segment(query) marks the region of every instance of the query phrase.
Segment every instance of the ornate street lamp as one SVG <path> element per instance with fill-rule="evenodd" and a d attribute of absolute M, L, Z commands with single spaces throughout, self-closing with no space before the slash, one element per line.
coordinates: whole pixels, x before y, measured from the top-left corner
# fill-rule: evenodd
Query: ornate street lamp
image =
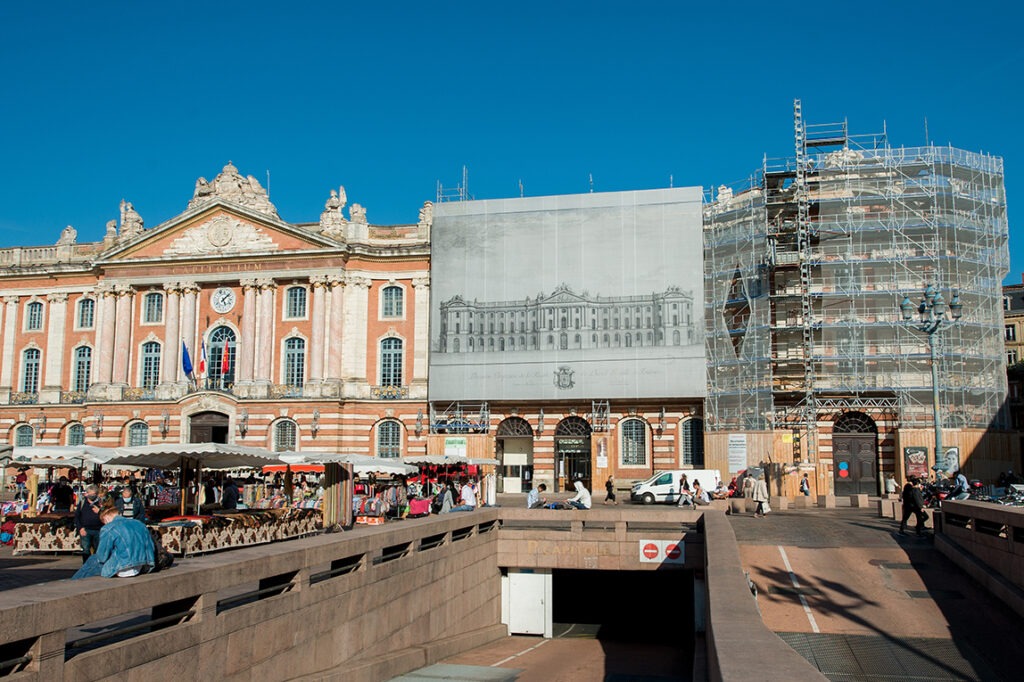
<path fill-rule="evenodd" d="M 939 389 L 937 365 L 937 347 L 935 337 L 936 333 L 957 323 L 962 317 L 963 307 L 956 289 L 952 291 L 952 297 L 947 305 L 940 290 L 929 284 L 924 291 L 921 302 L 916 306 L 910 301 L 909 296 L 904 296 L 900 306 L 903 321 L 908 326 L 927 334 L 930 352 L 932 389 L 933 415 L 936 449 L 936 465 L 944 455 L 942 440 L 942 428 L 939 403 Z"/>

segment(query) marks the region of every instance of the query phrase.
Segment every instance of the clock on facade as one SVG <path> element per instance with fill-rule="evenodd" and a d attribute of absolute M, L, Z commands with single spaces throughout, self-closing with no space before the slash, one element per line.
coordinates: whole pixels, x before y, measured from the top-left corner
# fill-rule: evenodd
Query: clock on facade
<path fill-rule="evenodd" d="M 211 296 L 211 304 L 215 312 L 223 314 L 228 312 L 234 307 L 236 300 L 235 292 L 229 288 L 222 287 L 215 290 Z"/>

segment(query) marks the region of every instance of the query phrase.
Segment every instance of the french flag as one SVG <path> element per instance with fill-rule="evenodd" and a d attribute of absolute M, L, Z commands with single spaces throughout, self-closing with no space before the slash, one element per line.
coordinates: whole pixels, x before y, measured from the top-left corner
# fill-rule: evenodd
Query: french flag
<path fill-rule="evenodd" d="M 205 340 L 202 340 L 201 351 L 198 363 L 198 371 L 200 378 L 206 379 L 207 367 L 207 354 L 205 344 Z"/>

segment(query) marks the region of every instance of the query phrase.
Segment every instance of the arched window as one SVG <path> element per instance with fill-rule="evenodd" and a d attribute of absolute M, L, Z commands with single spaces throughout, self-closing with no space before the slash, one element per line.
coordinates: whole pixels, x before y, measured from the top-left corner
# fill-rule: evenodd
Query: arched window
<path fill-rule="evenodd" d="M 85 427 L 79 423 L 68 425 L 66 432 L 66 445 L 73 446 L 84 445 L 85 441 Z"/>
<path fill-rule="evenodd" d="M 293 337 L 285 340 L 284 367 L 284 383 L 289 386 L 296 387 L 302 387 L 304 383 L 305 361 L 305 340 L 297 337 Z"/>
<path fill-rule="evenodd" d="M 91 363 L 91 354 L 92 350 L 87 346 L 79 346 L 74 352 L 72 386 L 72 390 L 76 392 L 86 392 L 90 386 Z"/>
<path fill-rule="evenodd" d="M 273 449 L 278 452 L 285 451 L 293 451 L 296 449 L 297 437 L 297 428 L 295 422 L 286 419 L 277 422 L 274 426 L 273 435 Z"/>
<path fill-rule="evenodd" d="M 28 447 L 33 445 L 34 439 L 34 430 L 30 425 L 24 424 L 16 428 L 15 437 L 15 445 L 21 447 Z"/>
<path fill-rule="evenodd" d="M 377 430 L 377 456 L 384 458 L 393 458 L 400 457 L 402 453 L 402 428 L 400 423 L 394 420 L 387 420 L 380 423 Z"/>
<path fill-rule="evenodd" d="M 144 422 L 135 422 L 130 425 L 128 431 L 128 441 L 127 445 L 130 447 L 147 445 L 149 442 L 149 426 Z"/>
<path fill-rule="evenodd" d="M 673 345 L 680 345 L 681 343 L 681 335 L 679 330 L 674 330 L 673 333 Z"/>
<path fill-rule="evenodd" d="M 403 291 L 401 287 L 397 286 L 387 286 L 382 291 L 382 317 L 401 317 L 403 314 Z"/>
<path fill-rule="evenodd" d="M 78 306 L 77 324 L 78 328 L 85 329 L 93 328 L 95 319 L 95 300 L 90 298 L 84 298 L 79 301 Z"/>
<path fill-rule="evenodd" d="M 22 392 L 29 393 L 34 393 L 38 392 L 39 386 L 40 361 L 41 355 L 40 350 L 33 348 L 28 348 L 23 353 L 22 384 L 21 388 Z"/>
<path fill-rule="evenodd" d="M 453 352 L 457 353 L 460 352 L 460 341 L 457 337 L 453 339 Z"/>
<path fill-rule="evenodd" d="M 25 329 L 28 331 L 37 331 L 43 329 L 43 303 L 36 301 L 27 304 L 26 309 L 26 316 Z"/>
<path fill-rule="evenodd" d="M 146 294 L 144 298 L 143 319 L 143 323 L 160 323 L 163 319 L 163 295 L 159 293 L 154 292 Z"/>
<path fill-rule="evenodd" d="M 645 466 L 647 461 L 646 425 L 641 419 L 627 419 L 621 423 L 621 449 L 623 466 Z"/>
<path fill-rule="evenodd" d="M 305 318 L 307 305 L 307 292 L 305 288 L 301 286 L 294 286 L 287 289 L 286 296 L 286 305 L 285 318 Z"/>
<path fill-rule="evenodd" d="M 506 348 L 505 343 L 506 343 L 504 338 L 502 337 L 503 338 L 499 338 L 499 346 L 498 350 L 501 351 L 505 351 Z"/>
<path fill-rule="evenodd" d="M 141 377 L 140 384 L 142 388 L 149 389 L 155 388 L 159 382 L 160 372 L 161 346 L 159 342 L 153 341 L 143 343 L 141 351 Z"/>
<path fill-rule="evenodd" d="M 401 386 L 403 382 L 403 365 L 404 357 L 402 340 L 397 338 L 386 338 L 380 342 L 380 386 Z"/>
<path fill-rule="evenodd" d="M 692 418 L 683 421 L 681 434 L 682 440 L 682 464 L 700 467 L 704 466 L 704 424 L 702 419 Z"/>
<path fill-rule="evenodd" d="M 215 382 L 220 382 L 223 378 L 223 386 L 226 387 L 233 383 L 236 352 L 236 337 L 234 331 L 230 328 L 223 325 L 214 329 L 210 335 L 210 359 L 211 363 L 208 373 L 210 378 Z"/>
<path fill-rule="evenodd" d="M 625 347 L 632 347 L 632 337 L 630 333 L 626 333 L 624 337 L 625 341 Z"/>

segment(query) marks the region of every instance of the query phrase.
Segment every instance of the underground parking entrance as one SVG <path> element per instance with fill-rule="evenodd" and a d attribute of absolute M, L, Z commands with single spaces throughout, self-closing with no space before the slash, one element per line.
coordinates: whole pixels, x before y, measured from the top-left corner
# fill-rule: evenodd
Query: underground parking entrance
<path fill-rule="evenodd" d="M 671 671 L 671 679 L 689 679 L 692 674 L 696 633 L 703 629 L 704 585 L 692 569 L 664 566 L 656 570 L 509 569 L 503 571 L 503 606 L 510 635 L 537 635 L 552 639 L 582 638 L 599 640 L 610 668 L 620 664 L 636 664 L 638 656 L 661 671 Z"/>

